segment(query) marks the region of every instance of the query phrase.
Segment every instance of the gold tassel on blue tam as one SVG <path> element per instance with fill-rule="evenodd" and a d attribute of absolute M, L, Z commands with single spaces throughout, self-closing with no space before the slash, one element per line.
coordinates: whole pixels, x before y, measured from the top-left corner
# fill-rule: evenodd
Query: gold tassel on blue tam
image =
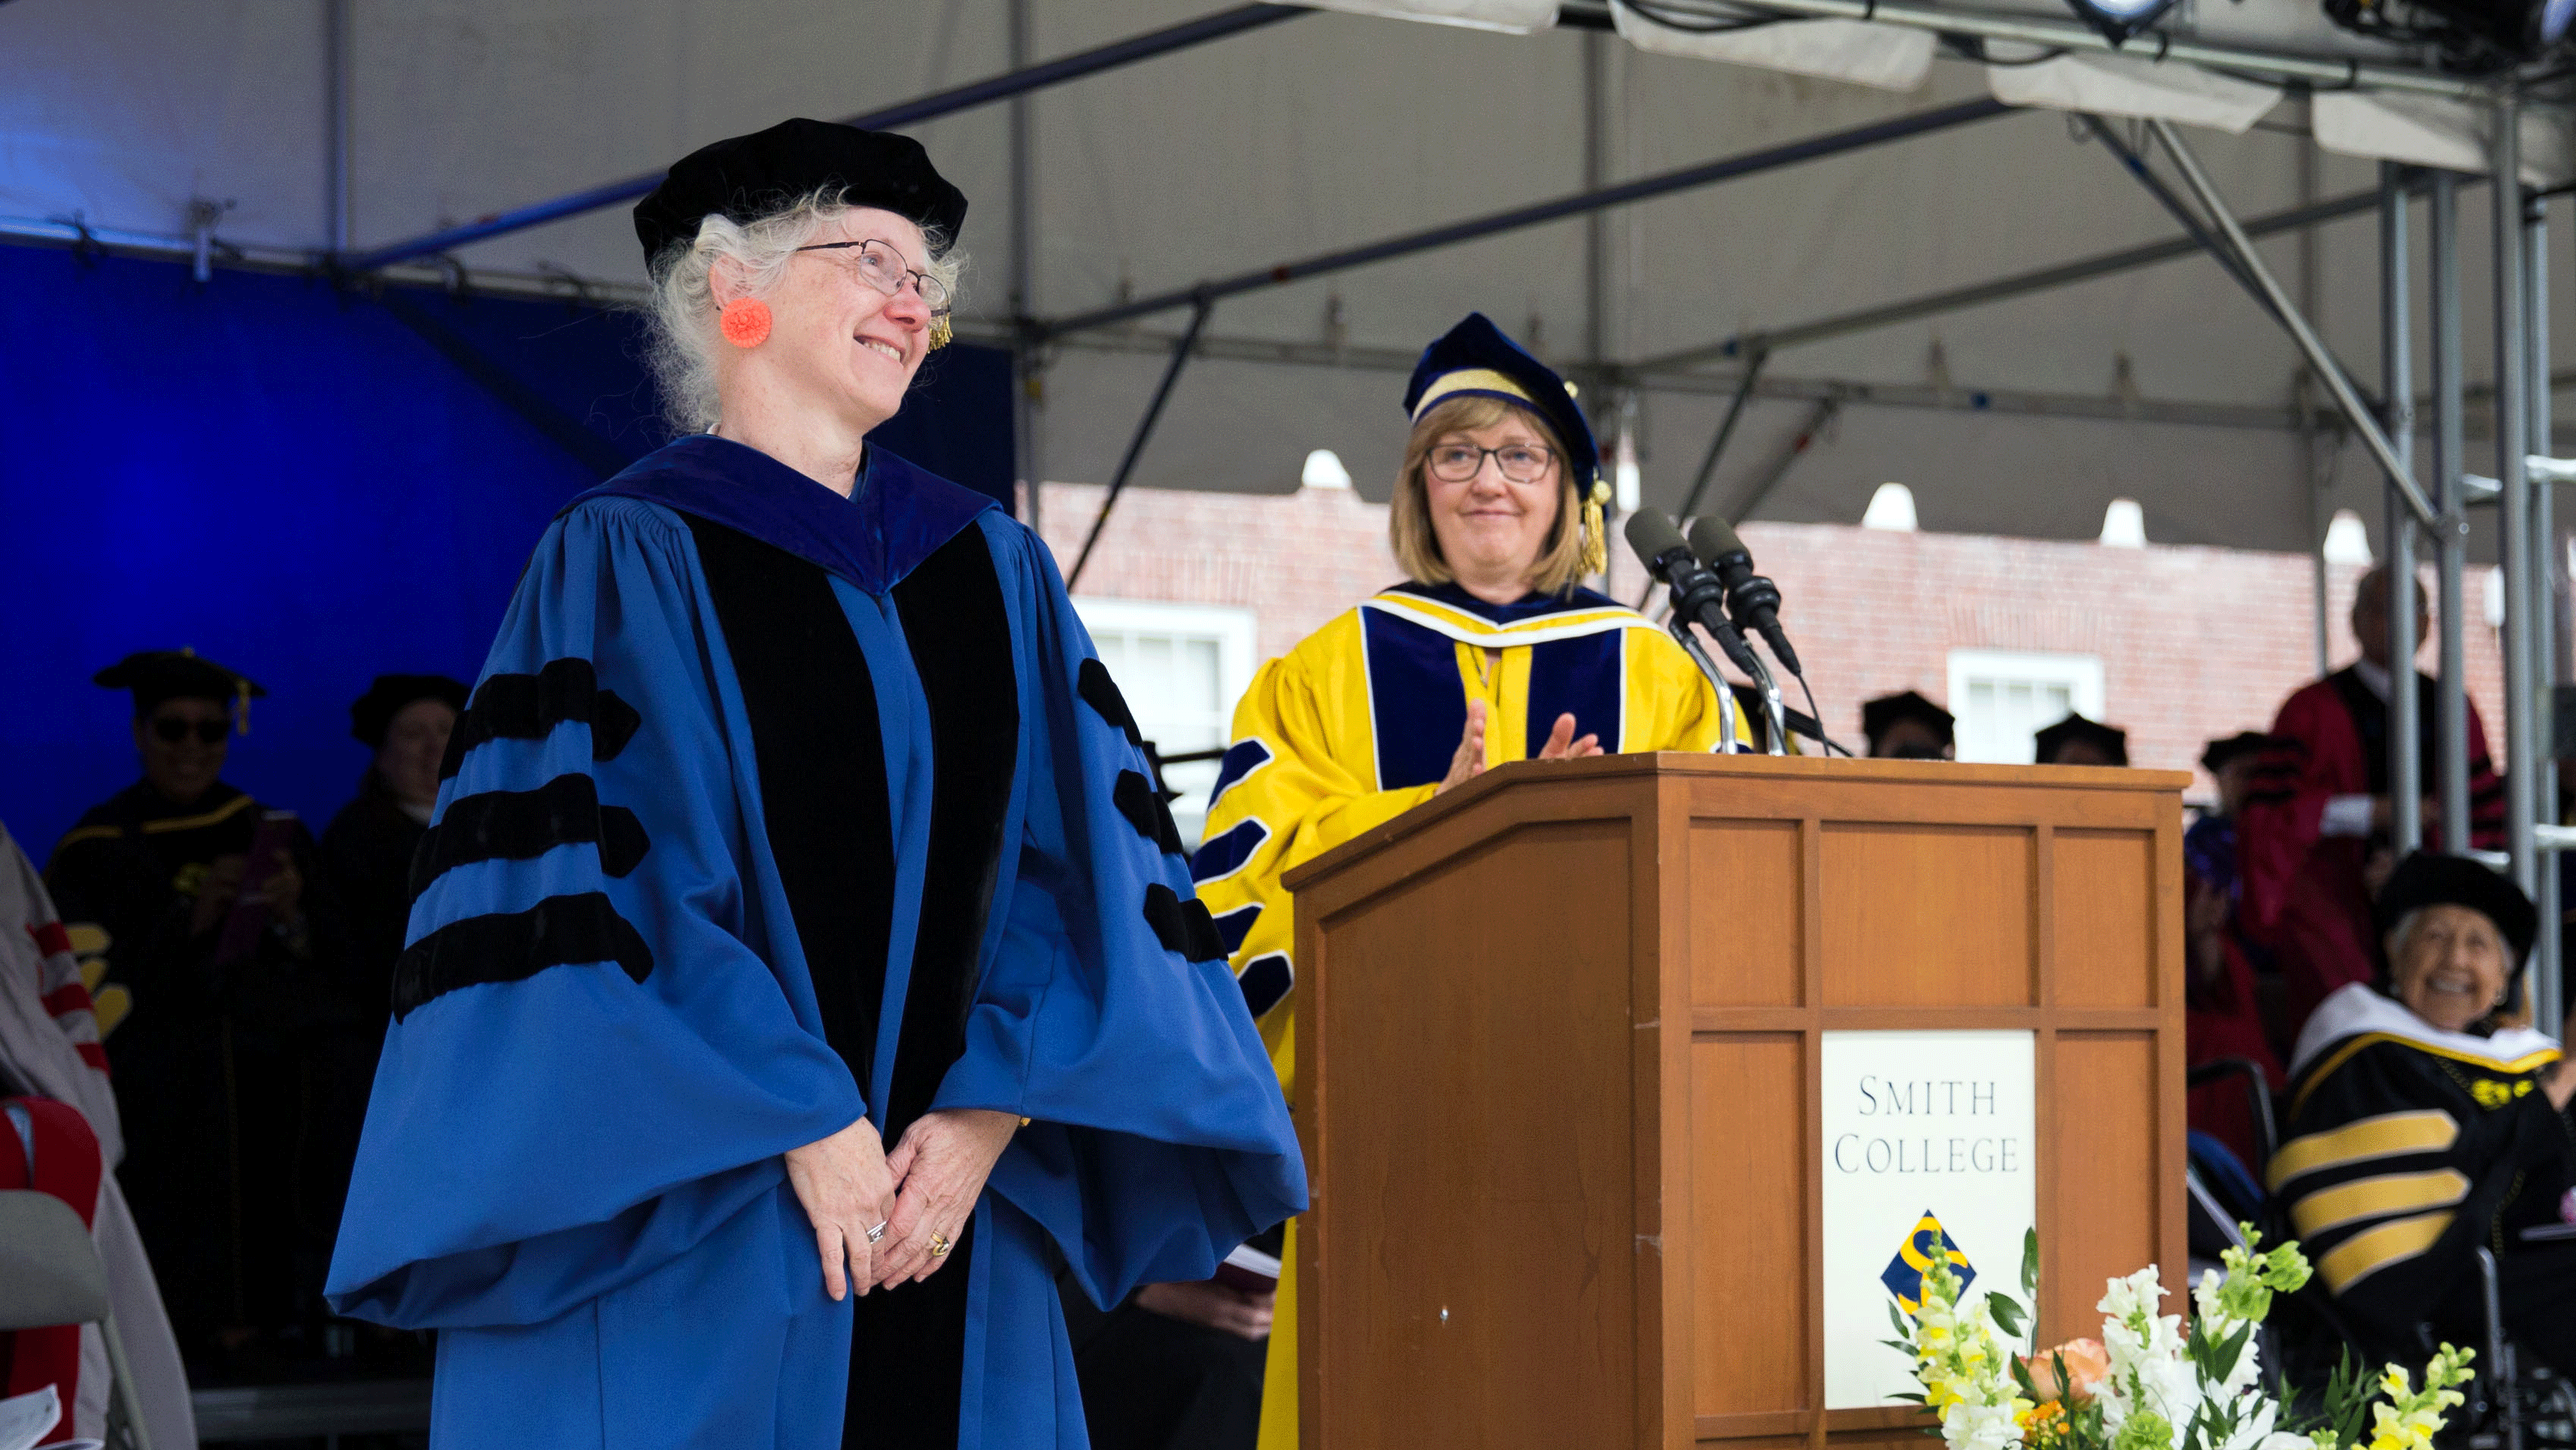
<path fill-rule="evenodd" d="M 1582 572 L 1587 575 L 1603 574 L 1607 566 L 1606 509 L 1613 492 L 1607 483 L 1595 478 L 1583 502 L 1581 521 L 1580 564 Z"/>

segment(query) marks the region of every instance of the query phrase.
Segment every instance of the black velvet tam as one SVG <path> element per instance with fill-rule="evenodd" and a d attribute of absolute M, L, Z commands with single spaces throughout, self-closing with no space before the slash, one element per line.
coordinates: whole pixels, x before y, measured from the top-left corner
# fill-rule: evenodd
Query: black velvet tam
<path fill-rule="evenodd" d="M 2233 736 L 2208 742 L 2200 762 L 2202 766 L 2214 774 L 2236 759 L 2251 754 L 2258 754 L 2272 744 L 2272 737 L 2264 733 L 2245 731 Z"/>
<path fill-rule="evenodd" d="M 2128 765 L 2125 730 L 2097 722 L 2077 714 L 2071 714 L 2064 719 L 2035 733 L 2036 758 L 2039 763 L 2053 763 L 2059 751 L 2066 745 L 2080 740 L 2093 743 L 2111 758 L 2115 765 Z"/>
<path fill-rule="evenodd" d="M 2383 936 L 2411 911 L 2435 904 L 2456 904 L 2476 910 L 2488 917 L 2511 946 L 2517 966 L 2527 957 L 2536 935 L 2538 916 L 2533 904 L 2512 880 L 2474 859 L 2418 851 L 2409 855 L 2393 872 L 2375 903 L 2376 925 Z"/>
<path fill-rule="evenodd" d="M 1569 383 L 1512 340 L 1481 313 L 1472 313 L 1424 350 L 1409 381 L 1403 400 L 1408 418 L 1417 422 L 1429 408 L 1451 397 L 1469 395 L 1499 397 L 1533 411 L 1546 422 L 1568 452 L 1566 476 L 1581 499 L 1598 475 L 1597 444 Z"/>
<path fill-rule="evenodd" d="M 938 235 L 942 249 L 956 241 L 969 203 L 960 191 L 938 174 L 918 140 L 900 135 L 798 117 L 748 135 L 711 143 L 673 164 L 662 183 L 634 206 L 634 225 L 649 267 L 671 245 L 695 240 L 705 216 L 719 213 L 738 223 L 749 223 L 816 189 L 831 186 L 845 188 L 848 203 L 891 211 Z"/>
<path fill-rule="evenodd" d="M 1955 744 L 1955 716 L 1916 691 L 1907 691 L 1866 701 L 1862 707 L 1863 735 L 1874 744 L 1901 720 L 1919 720 L 1932 731 L 1941 745 Z"/>
<path fill-rule="evenodd" d="M 176 698 L 209 699 L 227 704 L 266 694 L 265 690 L 237 672 L 183 649 L 136 652 L 94 674 L 93 682 L 99 686 L 132 691 L 138 716 L 150 714 L 162 702 Z"/>
<path fill-rule="evenodd" d="M 353 737 L 372 748 L 382 748 L 395 714 L 420 699 L 439 699 L 461 715 L 468 703 L 468 687 L 453 678 L 432 674 L 388 674 L 376 676 L 369 690 L 350 706 Z"/>

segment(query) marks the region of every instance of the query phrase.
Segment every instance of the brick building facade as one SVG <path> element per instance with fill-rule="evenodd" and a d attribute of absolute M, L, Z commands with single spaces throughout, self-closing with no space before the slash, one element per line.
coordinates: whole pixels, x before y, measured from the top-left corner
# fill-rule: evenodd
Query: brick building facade
<path fill-rule="evenodd" d="M 2284 697 L 2314 675 L 2313 565 L 2308 556 L 2206 547 L 2147 547 L 1758 522 L 1740 529 L 1760 568 L 1781 586 L 1784 623 L 1808 668 L 1827 728 L 1858 749 L 1860 701 L 1909 687 L 1948 702 L 1953 650 L 2098 658 L 2104 719 L 2127 728 L 2133 764 L 2193 770 L 2205 740 L 2267 725 Z M 1386 541 L 1386 508 L 1345 489 L 1309 487 L 1285 496 L 1133 489 L 1121 501 L 1076 595 L 1082 602 L 1109 599 L 1215 606 L 1251 612 L 1258 659 L 1276 656 L 1353 601 L 1399 577 Z M 2470 616 L 2466 633 L 2472 700 L 2490 725 L 2501 717 L 2499 634 L 2481 610 L 2488 570 L 2477 569 L 2466 582 Z M 1043 498 L 1043 534 L 1068 568 L 1100 505 L 1100 486 L 1048 483 Z M 2346 620 L 2360 565 L 2329 568 L 2330 657 L 2338 668 L 2356 655 Z M 1633 602 L 1643 586 L 1640 567 L 1614 542 L 1611 592 Z M 2191 795 L 2210 794 L 2203 775 Z"/>

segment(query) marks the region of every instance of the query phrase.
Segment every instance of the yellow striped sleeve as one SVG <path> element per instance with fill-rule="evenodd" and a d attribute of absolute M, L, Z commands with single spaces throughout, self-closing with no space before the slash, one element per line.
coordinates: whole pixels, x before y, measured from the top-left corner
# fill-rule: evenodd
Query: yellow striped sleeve
<path fill-rule="evenodd" d="M 79 842 L 98 839 L 116 839 L 122 836 L 122 828 L 112 825 L 97 825 L 77 828 L 67 833 L 56 843 L 55 852 L 59 852 Z"/>
<path fill-rule="evenodd" d="M 138 829 L 145 834 L 158 834 L 189 831 L 217 824 L 257 805 L 255 798 L 243 795 L 222 806 L 195 816 L 168 818 L 144 822 Z"/>
<path fill-rule="evenodd" d="M 2466 1197 L 2470 1184 L 2466 1176 L 2451 1168 L 2428 1172 L 2381 1175 L 2341 1184 L 2303 1196 L 2292 1208 L 2292 1217 L 2301 1238 L 2312 1238 L 2328 1230 L 2356 1222 L 2404 1212 L 2456 1205 Z"/>
<path fill-rule="evenodd" d="M 2486 1057 L 2386 1033 L 2368 1033 L 2349 1039 L 2307 1075 L 2292 1100 L 2291 1111 L 2293 1116 L 2303 1109 L 2309 1097 L 2339 1068 L 2363 1049 L 2382 1043 L 2398 1043 L 2412 1050 L 2501 1073 L 2517 1075 L 2537 1070 L 2563 1056 L 2558 1047 L 2545 1047 L 2511 1060 Z"/>
<path fill-rule="evenodd" d="M 2447 1210 L 2397 1219 L 2354 1236 L 2322 1256 L 2316 1266 L 2332 1292 L 2339 1294 L 2378 1270 L 2422 1254 L 2436 1243 L 2454 1220 L 2456 1214 Z"/>
<path fill-rule="evenodd" d="M 2333 1129 L 2296 1138 L 2274 1153 L 2267 1177 L 2268 1185 L 2276 1192 L 2295 1179 L 2311 1172 L 2376 1158 L 2448 1149 L 2458 1138 L 2458 1125 L 2446 1111 L 2418 1110 L 2370 1116 Z"/>

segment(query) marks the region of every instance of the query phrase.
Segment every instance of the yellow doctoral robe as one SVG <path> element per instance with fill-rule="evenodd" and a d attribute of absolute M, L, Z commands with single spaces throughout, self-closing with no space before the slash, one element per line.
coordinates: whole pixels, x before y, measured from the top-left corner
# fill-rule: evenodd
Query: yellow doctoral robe
<path fill-rule="evenodd" d="M 1283 1086 L 1293 1098 L 1293 923 L 1281 873 L 1432 798 L 1464 731 L 1467 699 L 1487 702 L 1486 764 L 1524 759 L 1545 742 L 1558 714 L 1573 713 L 1577 735 L 1597 734 L 1604 752 L 1707 751 L 1721 738 L 1718 696 L 1681 648 L 1640 614 L 1589 590 L 1497 607 L 1452 586 L 1403 584 L 1365 600 L 1261 668 L 1239 704 L 1193 871 L 1200 898 L 1212 914 Z M 1267 1361 L 1260 1450 L 1293 1450 L 1297 1439 L 1292 1222 Z"/>

